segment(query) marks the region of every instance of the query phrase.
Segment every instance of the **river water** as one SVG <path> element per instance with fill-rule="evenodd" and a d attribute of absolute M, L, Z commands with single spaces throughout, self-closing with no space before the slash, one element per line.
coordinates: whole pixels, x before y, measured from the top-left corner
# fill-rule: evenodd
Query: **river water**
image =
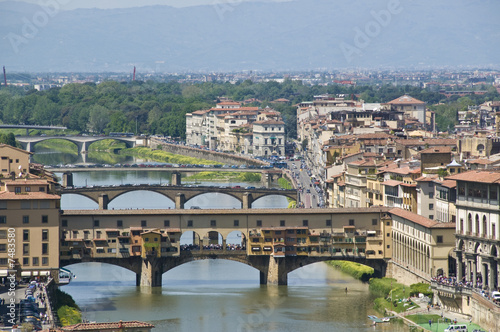
<path fill-rule="evenodd" d="M 124 320 L 137 320 L 150 322 L 156 326 L 155 331 L 271 331 L 275 332 L 298 331 L 410 331 L 406 326 L 389 323 L 373 325 L 366 315 L 378 315 L 373 309 L 373 297 L 370 293 L 367 285 L 323 263 L 315 263 L 291 272 L 288 276 L 288 286 L 267 286 L 259 284 L 259 272 L 253 268 L 241 263 L 223 260 L 206 260 L 187 263 L 163 274 L 162 288 L 145 289 L 135 286 L 135 274 L 123 268 L 111 265 L 96 263 L 83 263 L 67 266 L 77 277 L 61 289 L 70 294 L 83 311 L 84 319 L 101 322 Z M 74 182 L 76 186 L 92 185 L 151 184 L 167 183 L 170 178 L 169 174 L 152 170 L 135 170 L 119 171 L 114 170 L 103 172 L 74 172 Z M 173 202 L 159 194 L 143 191 L 124 194 L 110 203 L 109 208 L 174 208 Z M 202 208 L 240 208 L 240 203 L 235 199 L 223 194 L 207 194 L 187 202 L 186 207 L 196 205 Z M 62 209 L 97 209 L 97 203 L 77 195 L 63 195 L 61 202 Z M 272 196 L 254 203 L 253 208 L 283 208 L 289 204 L 284 197 Z M 247 186 L 256 184 L 236 183 L 207 183 L 199 185 Z M 59 164 L 57 160 L 44 159 L 44 164 Z M 57 157 L 63 160 L 71 160 L 71 157 Z M 98 164 L 106 162 L 95 160 Z"/>

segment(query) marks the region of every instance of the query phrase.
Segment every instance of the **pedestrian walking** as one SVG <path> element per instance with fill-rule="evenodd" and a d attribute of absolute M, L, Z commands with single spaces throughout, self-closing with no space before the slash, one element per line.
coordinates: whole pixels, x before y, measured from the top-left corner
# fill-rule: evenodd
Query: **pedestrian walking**
<path fill-rule="evenodd" d="M 432 321 L 430 318 L 429 323 L 429 327 L 431 327 Z"/>

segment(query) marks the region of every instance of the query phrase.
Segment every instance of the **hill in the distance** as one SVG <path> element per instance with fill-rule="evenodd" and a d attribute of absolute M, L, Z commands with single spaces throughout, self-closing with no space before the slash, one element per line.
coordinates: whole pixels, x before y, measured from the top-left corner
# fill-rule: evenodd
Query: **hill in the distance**
<path fill-rule="evenodd" d="M 112 10 L 82 9 L 47 13 L 39 6 L 18 2 L 0 2 L 0 62 L 12 71 L 130 71 L 134 65 L 144 71 L 226 71 L 252 69 L 263 70 L 303 70 L 323 68 L 383 67 L 487 66 L 499 64 L 500 42 L 500 2 L 495 0 L 388 1 L 358 0 L 300 0 L 289 2 L 239 3 L 235 1 L 219 5 L 178 8 L 159 6 Z"/>

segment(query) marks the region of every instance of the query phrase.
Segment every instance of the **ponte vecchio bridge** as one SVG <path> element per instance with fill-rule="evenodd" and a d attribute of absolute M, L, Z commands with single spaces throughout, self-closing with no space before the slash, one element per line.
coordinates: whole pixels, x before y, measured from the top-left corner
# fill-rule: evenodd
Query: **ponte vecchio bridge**
<path fill-rule="evenodd" d="M 217 210 L 64 210 L 61 215 L 60 266 L 84 262 L 98 262 L 118 265 L 136 273 L 137 286 L 162 286 L 162 274 L 184 263 L 204 259 L 226 259 L 241 262 L 260 270 L 260 284 L 270 284 L 287 285 L 287 273 L 309 264 L 329 260 L 349 260 L 372 266 L 380 277 L 385 275 L 387 261 L 391 256 L 390 248 L 391 218 L 387 213 L 389 209 L 384 207 L 374 208 L 338 209 L 255 209 Z M 237 243 L 228 243 L 228 238 L 241 238 Z"/>

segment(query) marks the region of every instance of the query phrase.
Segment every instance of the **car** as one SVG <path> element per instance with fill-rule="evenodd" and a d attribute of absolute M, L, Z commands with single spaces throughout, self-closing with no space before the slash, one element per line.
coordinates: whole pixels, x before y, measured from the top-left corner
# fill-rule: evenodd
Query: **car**
<path fill-rule="evenodd" d="M 191 206 L 190 209 L 202 209 L 198 206 Z"/>
<path fill-rule="evenodd" d="M 493 291 L 491 294 L 491 298 L 495 301 L 500 301 L 500 292 L 496 291 Z"/>
<path fill-rule="evenodd" d="M 255 187 L 253 186 L 248 186 L 244 189 L 255 189 Z"/>

